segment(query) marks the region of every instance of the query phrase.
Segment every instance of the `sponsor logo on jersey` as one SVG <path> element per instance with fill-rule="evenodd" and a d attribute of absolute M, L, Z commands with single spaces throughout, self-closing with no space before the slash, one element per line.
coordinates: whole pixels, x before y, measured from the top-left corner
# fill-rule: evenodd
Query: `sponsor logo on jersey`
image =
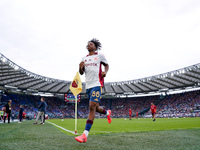
<path fill-rule="evenodd" d="M 97 63 L 88 63 L 90 64 L 86 64 L 85 67 L 92 66 L 96 66 L 97 68 Z"/>

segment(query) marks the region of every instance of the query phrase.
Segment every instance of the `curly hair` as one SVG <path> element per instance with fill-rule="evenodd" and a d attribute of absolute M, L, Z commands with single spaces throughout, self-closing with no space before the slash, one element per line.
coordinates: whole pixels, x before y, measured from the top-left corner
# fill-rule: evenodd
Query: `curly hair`
<path fill-rule="evenodd" d="M 99 49 L 100 51 L 102 46 L 98 39 L 93 38 L 93 39 L 87 42 L 90 43 L 91 42 L 95 44 L 95 46 L 97 49 L 98 50 Z"/>

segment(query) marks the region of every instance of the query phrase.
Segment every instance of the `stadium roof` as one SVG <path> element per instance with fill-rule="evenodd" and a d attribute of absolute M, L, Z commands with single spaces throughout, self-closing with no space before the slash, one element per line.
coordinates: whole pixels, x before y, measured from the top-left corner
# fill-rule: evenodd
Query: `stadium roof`
<path fill-rule="evenodd" d="M 103 95 L 114 96 L 122 94 L 123 95 L 134 95 L 147 94 L 181 90 L 187 89 L 191 89 L 200 87 L 200 63 L 187 67 L 183 68 L 153 76 L 138 79 L 134 80 L 130 80 L 117 82 L 106 82 L 103 91 Z M 13 90 L 21 92 L 25 92 L 36 93 L 40 92 L 58 94 L 71 93 L 69 89 L 71 81 L 60 80 L 58 79 L 50 78 L 33 73 L 19 66 L 10 60 L 2 54 L 0 54 L 0 90 Z M 82 85 L 83 87 L 82 94 L 86 93 L 85 87 L 85 83 L 83 81 Z"/>

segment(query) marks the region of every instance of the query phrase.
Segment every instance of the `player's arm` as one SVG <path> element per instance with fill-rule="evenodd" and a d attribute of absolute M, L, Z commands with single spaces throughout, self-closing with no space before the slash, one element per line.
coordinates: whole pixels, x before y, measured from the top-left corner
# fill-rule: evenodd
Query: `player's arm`
<path fill-rule="evenodd" d="M 42 106 L 42 103 L 39 103 L 41 104 L 38 106 L 39 110 Z"/>
<path fill-rule="evenodd" d="M 109 69 L 109 65 L 102 62 L 103 66 L 104 64 L 105 70 L 106 71 L 102 72 L 102 77 L 106 77 L 106 75 Z"/>
<path fill-rule="evenodd" d="M 85 66 L 84 62 L 81 62 L 79 65 L 79 72 L 82 76 L 84 74 L 84 70 L 85 70 L 84 66 Z"/>

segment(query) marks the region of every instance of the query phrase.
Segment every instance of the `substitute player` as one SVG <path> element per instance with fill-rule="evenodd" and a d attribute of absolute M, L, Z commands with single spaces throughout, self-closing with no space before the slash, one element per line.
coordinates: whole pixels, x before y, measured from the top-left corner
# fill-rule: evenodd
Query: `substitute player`
<path fill-rule="evenodd" d="M 129 109 L 129 120 L 131 120 L 131 117 L 132 113 L 131 109 Z"/>
<path fill-rule="evenodd" d="M 153 103 L 151 103 L 151 107 L 150 107 L 152 115 L 153 119 L 154 117 L 153 121 L 157 120 L 155 119 L 156 107 Z"/>
<path fill-rule="evenodd" d="M 89 114 L 88 118 L 86 122 L 85 130 L 81 136 L 75 137 L 75 140 L 81 143 L 86 142 L 87 140 L 88 135 L 91 128 L 92 127 L 96 112 L 107 115 L 108 124 L 109 123 L 111 123 L 111 110 L 106 111 L 103 107 L 99 106 L 101 96 L 102 92 L 102 88 L 104 84 L 104 76 L 105 78 L 109 68 L 109 66 L 105 56 L 97 52 L 98 48 L 100 51 L 101 47 L 101 43 L 96 39 L 92 39 L 92 40 L 88 42 L 87 48 L 89 53 L 87 56 L 83 57 L 81 62 L 79 65 L 79 72 L 82 76 L 85 72 L 86 88 L 86 92 L 88 96 L 89 100 Z M 104 67 L 105 72 L 104 70 L 102 73 L 102 64 Z"/>

